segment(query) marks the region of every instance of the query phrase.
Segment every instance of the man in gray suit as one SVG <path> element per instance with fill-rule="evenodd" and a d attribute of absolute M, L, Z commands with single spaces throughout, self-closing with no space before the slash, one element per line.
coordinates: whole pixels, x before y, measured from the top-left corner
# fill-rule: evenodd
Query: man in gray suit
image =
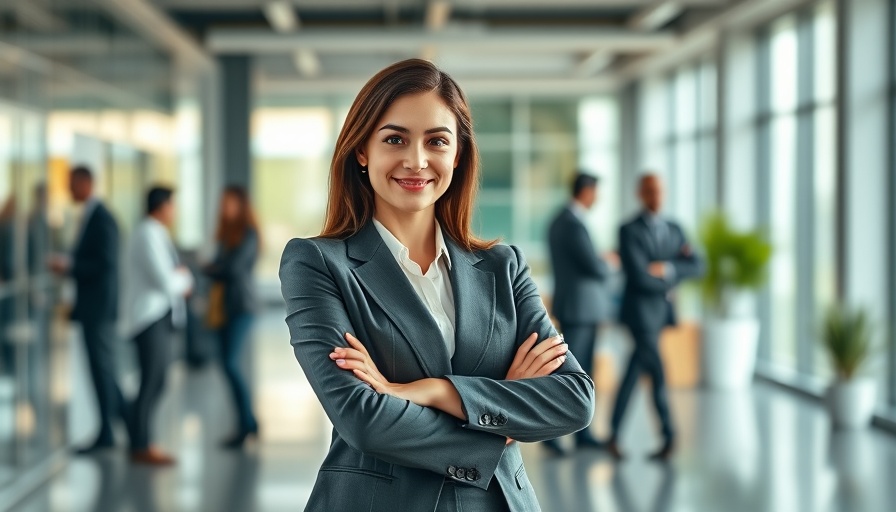
<path fill-rule="evenodd" d="M 549 227 L 549 240 L 550 256 L 555 282 L 552 310 L 568 345 L 587 375 L 592 375 L 594 349 L 599 323 L 604 317 L 602 284 L 611 273 L 611 266 L 598 255 L 585 223 L 587 213 L 598 200 L 598 177 L 579 172 L 574 180 L 572 188 L 572 199 L 556 216 Z M 592 437 L 588 429 L 576 432 L 576 444 L 580 447 L 597 447 L 601 444 Z M 555 439 L 544 443 L 545 447 L 557 454 L 565 453 Z M 618 263 L 615 253 L 606 254 L 615 267 Z"/>
<path fill-rule="evenodd" d="M 678 224 L 660 216 L 663 198 L 663 188 L 660 178 L 653 174 L 644 174 L 639 181 L 639 196 L 643 209 L 635 218 L 621 227 L 619 243 L 620 256 L 626 280 L 619 320 L 630 330 L 634 343 L 634 348 L 623 380 L 618 390 L 611 421 L 612 436 L 606 448 L 616 458 L 622 458 L 617 442 L 620 425 L 633 389 L 642 372 L 651 377 L 654 403 L 664 436 L 664 445 L 650 459 L 667 460 L 671 455 L 674 445 L 674 431 L 669 413 L 664 374 L 658 346 L 660 334 L 664 327 L 675 324 L 674 308 L 668 297 L 677 284 L 683 280 L 699 276 L 702 272 L 702 262 L 693 252 Z"/>

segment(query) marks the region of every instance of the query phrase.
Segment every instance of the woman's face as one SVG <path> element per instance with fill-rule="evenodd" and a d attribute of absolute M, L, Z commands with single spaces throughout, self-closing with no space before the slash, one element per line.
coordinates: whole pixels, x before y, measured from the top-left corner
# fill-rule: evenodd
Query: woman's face
<path fill-rule="evenodd" d="M 429 92 L 402 96 L 393 102 L 376 125 L 373 133 L 356 155 L 360 164 L 366 166 L 371 184 L 375 194 L 375 209 L 381 214 L 388 210 L 393 214 L 421 212 L 433 208 L 436 202 L 448 189 L 460 156 L 457 138 L 457 121 L 453 113 L 436 92 Z"/>
<path fill-rule="evenodd" d="M 230 221 L 234 221 L 238 219 L 241 213 L 241 206 L 238 198 L 231 194 L 225 194 L 222 199 L 222 204 L 221 206 L 224 219 Z"/>

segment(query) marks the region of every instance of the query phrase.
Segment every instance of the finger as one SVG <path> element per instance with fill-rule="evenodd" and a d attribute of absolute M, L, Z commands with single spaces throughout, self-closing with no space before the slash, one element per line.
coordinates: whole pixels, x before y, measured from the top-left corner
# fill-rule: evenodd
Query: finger
<path fill-rule="evenodd" d="M 516 353 L 513 361 L 510 367 L 515 367 L 520 365 L 525 358 L 525 357 L 531 349 L 537 339 L 537 333 L 532 333 L 521 345 L 518 349 Z"/>
<path fill-rule="evenodd" d="M 539 365 L 532 369 L 532 367 L 538 357 L 547 350 L 561 345 L 565 345 L 564 340 L 562 335 L 546 339 L 536 345 L 530 350 L 521 366 L 525 371 L 530 369 L 534 371 Z"/>
<path fill-rule="evenodd" d="M 336 349 L 331 353 L 330 357 L 333 359 L 351 359 L 363 361 L 367 361 L 369 358 L 359 351 L 351 348 L 343 348 L 341 347 Z"/>
<path fill-rule="evenodd" d="M 549 348 L 551 349 L 545 351 L 534 360 L 532 367 L 535 371 L 546 364 L 565 354 L 568 350 L 568 345 L 562 344 Z"/>
<path fill-rule="evenodd" d="M 358 350 L 366 355 L 369 355 L 366 348 L 356 337 L 349 333 L 346 333 L 345 338 L 348 342 L 354 349 Z"/>
<path fill-rule="evenodd" d="M 558 369 L 564 364 L 567 356 L 563 355 L 550 361 L 539 369 L 535 374 L 534 377 L 546 376 L 551 374 Z"/>
<path fill-rule="evenodd" d="M 368 374 L 361 370 L 355 369 L 354 368 L 353 372 L 356 377 L 363 382 L 369 385 L 376 391 L 381 394 L 383 388 L 382 384 L 377 381 Z"/>

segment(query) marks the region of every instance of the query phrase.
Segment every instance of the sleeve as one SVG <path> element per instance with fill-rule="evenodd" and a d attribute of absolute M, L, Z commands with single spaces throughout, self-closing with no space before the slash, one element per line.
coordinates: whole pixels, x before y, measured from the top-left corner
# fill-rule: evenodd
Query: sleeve
<path fill-rule="evenodd" d="M 635 287 L 645 291 L 663 293 L 671 289 L 672 283 L 651 275 L 648 271 L 650 261 L 642 241 L 638 239 L 632 231 L 624 226 L 620 229 L 619 241 L 620 257 L 626 277 Z"/>
<path fill-rule="evenodd" d="M 673 260 L 670 263 L 674 269 L 675 278 L 676 282 L 688 279 L 701 277 L 704 271 L 704 264 L 702 258 L 691 249 L 685 236 L 680 227 L 676 225 L 675 228 L 678 232 L 680 237 L 681 243 L 679 247 L 678 256 Z"/>
<path fill-rule="evenodd" d="M 453 383 L 461 398 L 468 420 L 468 429 L 496 433 L 525 443 L 553 439 L 585 428 L 591 423 L 594 409 L 594 386 L 590 377 L 585 374 L 571 352 L 568 352 L 566 362 L 549 376 L 518 380 L 496 380 L 485 377 L 452 375 L 446 377 Z M 517 247 L 512 247 L 515 258 L 513 273 L 513 292 L 517 317 L 516 348 L 533 332 L 537 332 L 541 340 L 557 335 L 545 308 L 521 251 Z"/>
<path fill-rule="evenodd" d="M 568 248 L 573 259 L 577 264 L 581 271 L 590 277 L 600 280 L 606 279 L 610 273 L 609 268 L 605 261 L 598 255 L 592 243 L 586 227 L 583 225 L 575 225 L 571 234 L 569 241 L 571 246 Z"/>
<path fill-rule="evenodd" d="M 89 281 L 109 272 L 117 272 L 117 265 L 119 246 L 119 236 L 117 224 L 111 214 L 97 211 L 95 215 L 103 215 L 96 224 L 97 233 L 90 242 L 90 255 L 86 257 L 75 258 L 71 270 L 71 275 L 76 279 Z"/>
<path fill-rule="evenodd" d="M 250 272 L 254 261 L 259 250 L 257 233 L 253 230 L 248 230 L 245 234 L 242 242 L 235 248 L 231 251 L 223 252 L 219 251 L 218 255 L 213 263 L 205 267 L 203 271 L 205 274 L 214 279 L 225 280 Z"/>
<path fill-rule="evenodd" d="M 131 254 L 136 260 L 136 267 L 147 275 L 149 282 L 153 283 L 157 289 L 163 290 L 170 296 L 175 297 L 182 296 L 192 285 L 192 276 L 187 272 L 182 272 L 177 270 L 165 246 L 170 242 L 159 236 L 153 236 L 153 233 L 145 229 L 140 229 L 134 236 L 139 238 L 135 241 L 137 244 Z"/>
<path fill-rule="evenodd" d="M 355 377 L 352 373 L 339 369 L 328 357 L 335 346 L 345 346 L 344 332 L 357 332 L 351 322 L 341 294 L 319 248 L 312 240 L 293 239 L 287 246 L 281 259 L 280 276 L 283 296 L 286 302 L 286 319 L 295 355 L 332 424 L 339 434 L 352 448 L 390 463 L 426 470 L 445 476 L 450 466 L 475 469 L 481 477 L 467 483 L 486 490 L 505 449 L 506 437 L 463 429 L 455 418 L 434 409 L 423 407 L 390 395 L 381 395 Z"/>

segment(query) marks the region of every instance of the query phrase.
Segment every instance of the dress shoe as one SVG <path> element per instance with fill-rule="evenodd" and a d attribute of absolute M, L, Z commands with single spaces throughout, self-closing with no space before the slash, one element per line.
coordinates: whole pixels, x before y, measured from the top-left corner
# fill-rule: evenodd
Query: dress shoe
<path fill-rule="evenodd" d="M 671 457 L 674 450 L 674 446 L 672 442 L 666 442 L 661 449 L 654 453 L 649 456 L 650 461 L 664 462 L 668 462 Z"/>
<path fill-rule="evenodd" d="M 624 454 L 621 452 L 615 439 L 611 439 L 606 442 L 604 446 L 608 453 L 616 460 L 621 460 L 624 458 Z"/>
<path fill-rule="evenodd" d="M 559 457 L 565 456 L 567 454 L 565 450 L 557 439 L 550 439 L 552 440 L 547 440 L 541 443 L 551 455 Z"/>
<path fill-rule="evenodd" d="M 221 442 L 221 447 L 228 449 L 238 449 L 243 447 L 246 442 L 251 439 L 257 441 L 258 439 L 258 430 L 257 427 L 255 429 L 243 432 L 236 435 Z"/>
<path fill-rule="evenodd" d="M 170 466 L 175 464 L 176 460 L 172 457 L 162 452 L 154 447 L 147 448 L 149 449 L 135 451 L 131 453 L 131 461 L 135 463 L 156 466 Z"/>

